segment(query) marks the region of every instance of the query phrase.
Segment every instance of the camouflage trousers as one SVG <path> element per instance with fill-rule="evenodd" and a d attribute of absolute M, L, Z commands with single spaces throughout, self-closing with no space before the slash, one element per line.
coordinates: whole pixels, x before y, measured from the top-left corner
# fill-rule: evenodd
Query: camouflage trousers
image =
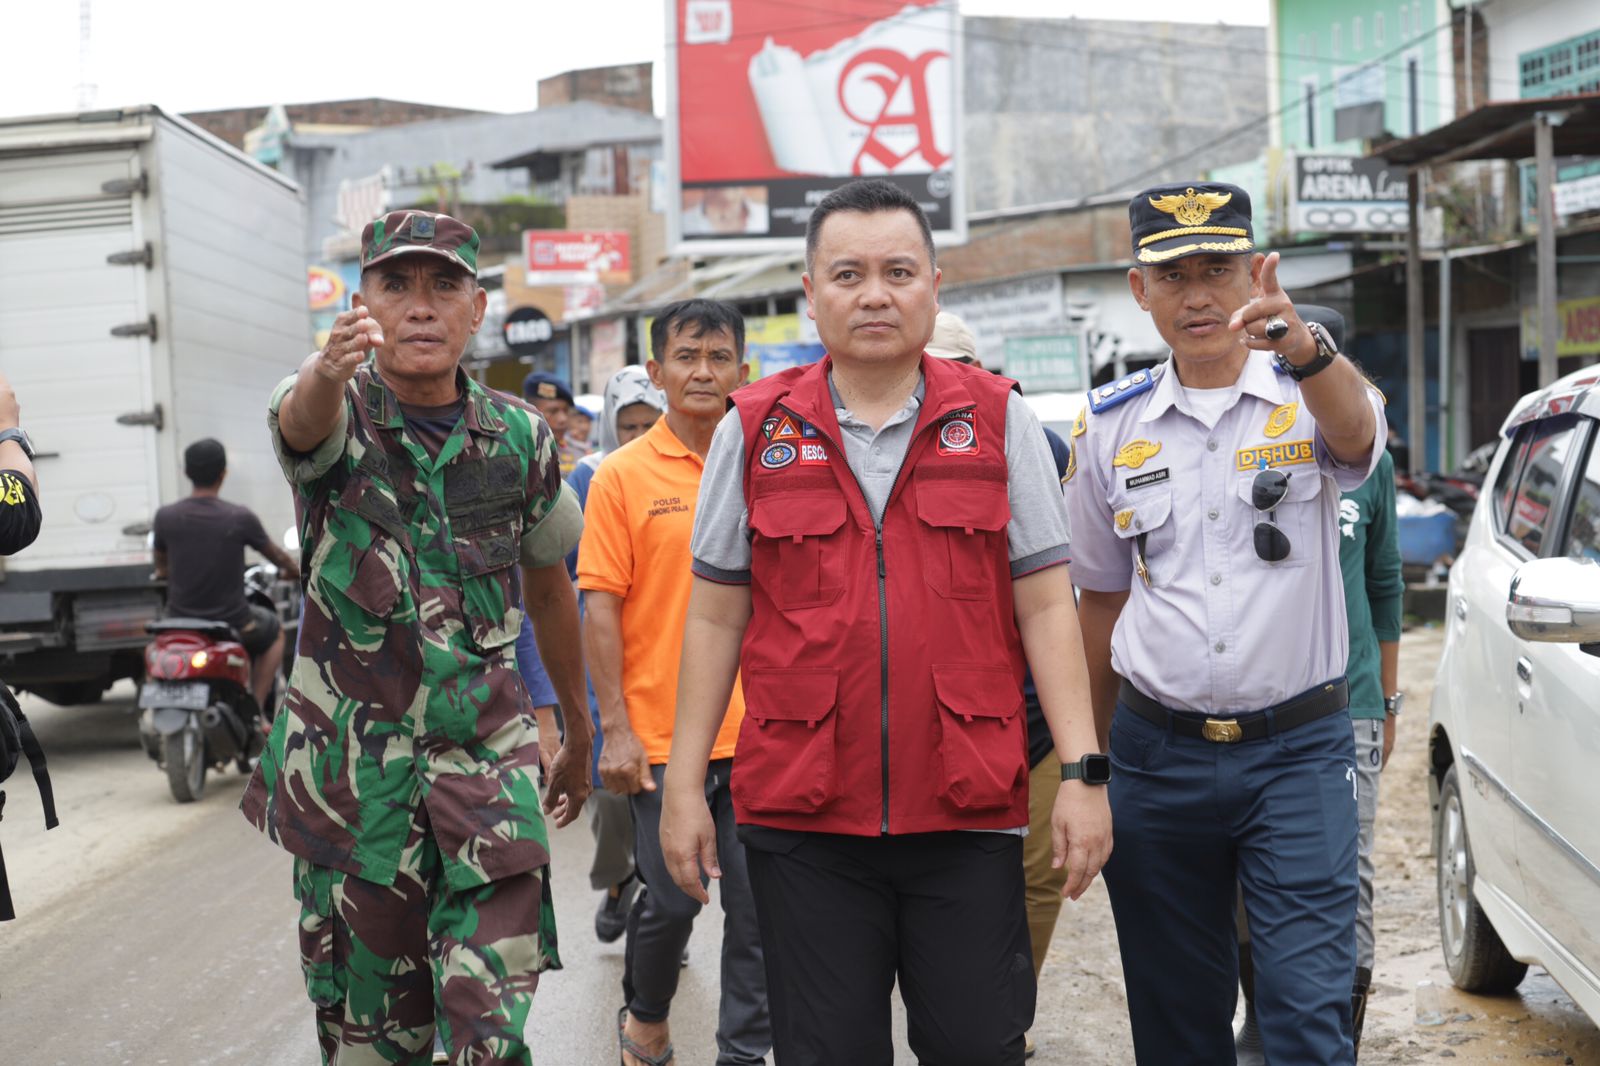
<path fill-rule="evenodd" d="M 547 867 L 458 891 L 444 880 L 438 849 L 420 804 L 393 885 L 383 886 L 297 857 L 294 862 L 295 895 L 301 904 L 299 944 L 308 993 L 316 1009 L 316 1025 L 323 1066 L 369 1066 L 431 1063 L 436 1023 L 453 1066 L 532 1065 L 523 1034 L 541 971 L 559 967 Z"/>

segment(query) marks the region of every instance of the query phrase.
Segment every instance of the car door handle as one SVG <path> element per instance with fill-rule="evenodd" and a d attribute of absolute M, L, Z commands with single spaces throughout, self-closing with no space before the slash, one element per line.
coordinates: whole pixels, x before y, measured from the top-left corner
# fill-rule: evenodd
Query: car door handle
<path fill-rule="evenodd" d="M 1532 666 L 1530 660 L 1525 657 L 1520 657 L 1516 663 L 1516 669 L 1518 677 L 1524 682 L 1531 683 L 1532 677 Z"/>
<path fill-rule="evenodd" d="M 1467 619 L 1468 609 L 1464 598 L 1460 597 L 1455 599 L 1454 608 L 1454 613 L 1458 619 L 1464 621 Z"/>

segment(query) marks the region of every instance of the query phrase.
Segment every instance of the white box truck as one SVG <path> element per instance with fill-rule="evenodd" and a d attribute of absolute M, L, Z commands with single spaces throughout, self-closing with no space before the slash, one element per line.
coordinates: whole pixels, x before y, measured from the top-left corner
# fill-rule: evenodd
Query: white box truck
<path fill-rule="evenodd" d="M 272 387 L 301 362 L 312 346 L 303 245 L 306 206 L 298 186 L 183 119 L 149 106 L 115 111 L 0 119 L 0 364 L 19 396 L 23 425 L 34 445 L 45 521 L 35 545 L 0 563 L 0 678 L 61 704 L 94 701 L 116 680 L 141 674 L 146 623 L 160 615 L 165 592 L 153 576 L 149 535 L 155 510 L 189 493 L 181 456 L 188 443 L 209 436 L 224 442 L 230 461 L 223 497 L 253 509 L 273 538 L 293 525 L 293 501 L 271 452 L 264 409 Z"/>

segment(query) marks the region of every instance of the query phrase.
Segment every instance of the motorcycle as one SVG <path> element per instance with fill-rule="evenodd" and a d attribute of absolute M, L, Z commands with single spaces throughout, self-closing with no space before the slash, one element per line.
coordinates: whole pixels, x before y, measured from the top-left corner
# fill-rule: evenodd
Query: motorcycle
<path fill-rule="evenodd" d="M 251 683 L 251 660 L 235 629 L 226 622 L 172 616 L 147 625 L 154 638 L 145 648 L 145 678 L 138 697 L 140 741 L 149 757 L 165 769 L 172 797 L 181 804 L 202 798 L 208 769 L 220 770 L 233 759 L 242 773 L 249 773 L 265 745 L 281 687 L 281 676 L 275 676 L 265 709 L 257 705 Z M 259 565 L 248 568 L 245 578 L 247 601 L 274 611 L 278 610 L 269 592 L 277 575 L 274 567 Z"/>

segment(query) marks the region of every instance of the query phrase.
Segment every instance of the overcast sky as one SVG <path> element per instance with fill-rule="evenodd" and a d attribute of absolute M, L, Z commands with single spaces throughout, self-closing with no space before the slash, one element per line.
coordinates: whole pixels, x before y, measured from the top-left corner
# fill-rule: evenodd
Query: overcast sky
<path fill-rule="evenodd" d="M 537 80 L 566 70 L 645 60 L 662 61 L 666 6 L 659 0 L 385 0 L 379 4 L 331 0 L 271 0 L 265 3 L 206 0 L 93 0 L 88 78 L 79 77 L 79 0 L 16 0 L 5 4 L 6 54 L 0 65 L 0 116 L 75 110 L 80 79 L 96 85 L 96 107 L 152 103 L 174 112 L 375 96 L 486 110 L 515 111 L 535 108 Z M 1147 0 L 1110 11 L 1103 0 L 960 0 L 964 14 L 1103 18 L 1134 9 L 1140 19 L 1266 24 L 1268 0 Z M 663 102 L 658 72 L 657 107 Z"/>

